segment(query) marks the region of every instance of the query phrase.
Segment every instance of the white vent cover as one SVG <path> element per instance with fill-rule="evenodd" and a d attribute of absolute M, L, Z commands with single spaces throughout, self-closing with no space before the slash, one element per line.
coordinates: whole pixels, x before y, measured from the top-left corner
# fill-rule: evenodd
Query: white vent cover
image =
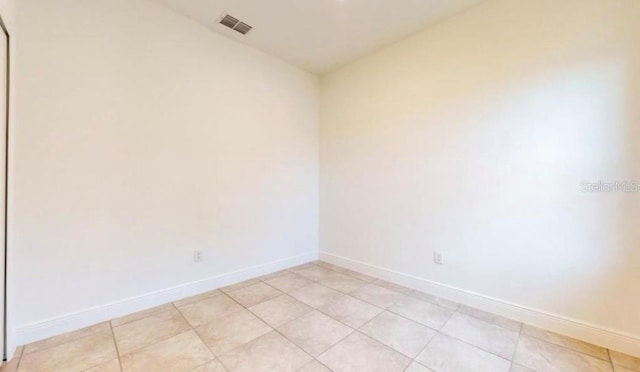
<path fill-rule="evenodd" d="M 252 30 L 252 26 L 249 25 L 226 13 L 221 19 L 219 23 L 227 27 L 244 35 L 248 33 L 248 32 Z"/>

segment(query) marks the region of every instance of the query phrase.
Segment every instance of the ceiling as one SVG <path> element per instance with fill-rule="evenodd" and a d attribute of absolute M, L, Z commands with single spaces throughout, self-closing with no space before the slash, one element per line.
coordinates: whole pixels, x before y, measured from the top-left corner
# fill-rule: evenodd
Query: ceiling
<path fill-rule="evenodd" d="M 281 58 L 306 70 L 316 73 L 323 73 L 345 64 L 380 47 L 403 38 L 433 23 L 479 3 L 484 0 L 153 0 L 204 25 L 212 30 Z M 227 13 L 252 26 L 253 30 L 245 36 L 219 24 L 219 19 Z"/>

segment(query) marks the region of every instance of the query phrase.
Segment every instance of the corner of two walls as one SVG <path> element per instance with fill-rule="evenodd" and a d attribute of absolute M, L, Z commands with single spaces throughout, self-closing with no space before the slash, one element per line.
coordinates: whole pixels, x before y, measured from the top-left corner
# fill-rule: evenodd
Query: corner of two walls
<path fill-rule="evenodd" d="M 629 46 L 640 40 L 638 29 L 631 23 L 640 11 L 631 0 L 614 3 L 600 0 L 529 3 L 492 0 L 331 73 L 318 79 L 272 58 L 229 41 L 144 1 L 97 1 L 62 9 L 54 1 L 39 9 L 37 0 L 21 0 L 22 22 L 46 22 L 38 27 L 25 27 L 27 46 L 20 51 L 19 131 L 16 138 L 17 160 L 14 246 L 22 248 L 11 260 L 16 273 L 11 292 L 21 294 L 14 311 L 21 341 L 32 340 L 317 257 L 318 239 L 322 259 L 636 355 L 640 355 L 636 314 L 640 313 L 639 256 L 631 247 L 640 240 L 632 225 L 640 207 L 633 195 L 580 193 L 581 179 L 640 177 L 633 169 L 638 159 L 638 112 L 630 108 L 639 98 L 638 52 Z M 191 260 L 193 249 L 204 249 L 206 265 L 196 267 Z M 446 253 L 443 267 L 431 263 L 434 249 Z M 49 77 L 33 73 L 47 69 L 60 72 Z M 185 130 L 175 130 L 175 123 L 184 123 Z M 86 299 L 73 293 L 94 293 Z M 216 254 L 229 259 L 212 262 Z"/>
<path fill-rule="evenodd" d="M 640 355 L 640 233 L 635 225 L 640 218 L 640 194 L 636 192 L 583 192 L 584 182 L 640 181 L 638 164 L 640 157 L 640 28 L 640 2 L 596 0 L 531 1 L 490 0 L 324 76 L 321 86 L 320 180 L 320 258 L 483 309 L 627 353 Z M 444 253 L 444 266 L 433 263 L 434 250 Z"/>

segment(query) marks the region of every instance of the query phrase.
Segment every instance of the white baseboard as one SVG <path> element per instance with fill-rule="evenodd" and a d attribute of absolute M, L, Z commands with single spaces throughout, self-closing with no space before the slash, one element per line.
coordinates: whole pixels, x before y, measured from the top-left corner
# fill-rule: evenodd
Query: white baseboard
<path fill-rule="evenodd" d="M 324 252 L 320 252 L 319 256 L 321 260 L 375 277 L 453 301 L 535 326 L 549 330 L 607 348 L 635 356 L 640 358 L 640 337 L 615 330 L 537 309 L 531 308 L 488 296 L 439 283 L 363 262 Z"/>
<path fill-rule="evenodd" d="M 15 338 L 9 343 L 14 346 L 9 350 L 11 356 L 16 345 L 22 345 L 64 333 L 72 331 L 129 314 L 147 309 L 235 283 L 316 260 L 318 256 L 317 250 L 299 255 L 231 272 L 153 292 L 85 309 L 53 318 L 20 326 L 14 328 L 12 333 Z"/>

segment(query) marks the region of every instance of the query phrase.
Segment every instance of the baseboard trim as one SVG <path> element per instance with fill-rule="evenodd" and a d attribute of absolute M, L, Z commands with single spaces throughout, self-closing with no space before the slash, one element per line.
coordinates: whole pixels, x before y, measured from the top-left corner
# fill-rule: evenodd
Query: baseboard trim
<path fill-rule="evenodd" d="M 640 358 L 640 337 L 575 319 L 537 309 L 532 308 L 462 289 L 396 271 L 345 257 L 325 252 L 320 252 L 319 258 L 324 261 L 420 291 L 496 314 L 528 324 L 549 330 L 607 348 L 635 356 Z"/>
<path fill-rule="evenodd" d="M 61 316 L 16 327 L 13 331 L 14 339 L 11 345 L 22 345 L 44 339 L 53 336 L 79 329 L 105 321 L 164 304 L 201 293 L 219 288 L 245 280 L 264 275 L 298 265 L 317 260 L 318 256 L 317 250 L 302 254 L 230 272 L 137 296 L 128 298 L 66 314 Z"/>

